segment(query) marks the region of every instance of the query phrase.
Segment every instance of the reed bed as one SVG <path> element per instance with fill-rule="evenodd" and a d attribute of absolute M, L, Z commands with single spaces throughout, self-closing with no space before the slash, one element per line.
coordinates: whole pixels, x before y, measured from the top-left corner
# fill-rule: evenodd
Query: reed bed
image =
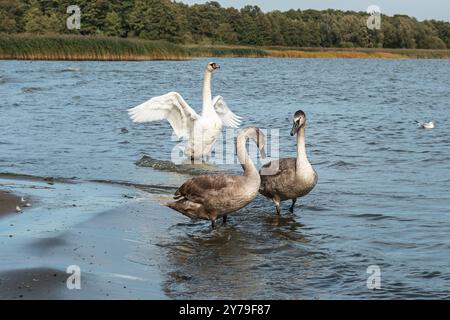
<path fill-rule="evenodd" d="M 192 57 L 241 57 L 258 58 L 262 58 L 270 56 L 270 53 L 267 51 L 259 48 L 253 47 L 249 47 L 235 46 L 237 47 L 229 46 L 186 46 L 186 48 Z"/>
<path fill-rule="evenodd" d="M 270 50 L 270 56 L 280 58 L 344 58 L 349 59 L 353 58 L 360 59 L 396 59 L 405 58 L 407 57 L 401 54 L 382 52 L 368 52 L 346 51 L 318 51 L 314 52 L 310 51 L 292 50 L 281 50 L 283 51 Z"/>
<path fill-rule="evenodd" d="M 0 59 L 37 60 L 94 60 L 117 61 L 127 60 L 131 61 L 148 60 L 185 60 L 190 58 L 188 52 L 180 46 L 166 42 L 158 41 L 148 41 L 129 39 L 98 37 L 70 36 L 62 36 L 58 35 L 52 36 L 22 35 L 16 36 L 0 35 Z"/>
<path fill-rule="evenodd" d="M 398 59 L 405 58 L 424 59 L 428 58 L 437 59 L 450 59 L 450 50 L 385 49 L 355 48 L 310 48 L 276 47 L 229 46 L 221 45 L 208 46 L 190 45 L 180 45 L 162 41 L 153 41 L 108 37 L 57 35 L 12 35 L 0 34 L 0 59 L 35 60 L 88 60 L 121 61 L 164 60 L 186 60 L 198 57 L 242 57 L 263 58 L 267 57 L 286 58 L 348 58 L 371 59 Z"/>
<path fill-rule="evenodd" d="M 450 50 L 441 50 L 421 49 L 386 49 L 386 52 L 395 52 L 402 55 L 406 56 L 407 58 L 418 59 L 450 59 Z"/>
<path fill-rule="evenodd" d="M 275 57 L 296 58 L 358 58 L 362 59 L 366 58 L 373 59 L 397 59 L 401 58 L 405 59 L 409 58 L 414 59 L 450 59 L 450 50 L 418 49 L 398 49 L 376 48 L 301 48 L 279 47 L 266 47 L 265 49 L 270 52 L 270 55 Z"/>

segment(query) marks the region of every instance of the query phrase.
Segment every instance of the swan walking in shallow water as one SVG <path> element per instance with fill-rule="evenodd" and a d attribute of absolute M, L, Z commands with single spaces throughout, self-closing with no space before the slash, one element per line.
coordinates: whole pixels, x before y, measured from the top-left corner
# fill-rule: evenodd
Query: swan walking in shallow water
<path fill-rule="evenodd" d="M 224 225 L 229 214 L 238 210 L 246 206 L 257 196 L 261 181 L 259 173 L 252 161 L 246 150 L 246 143 L 248 139 L 254 140 L 262 155 L 264 157 L 265 136 L 258 128 L 250 127 L 242 130 L 237 139 L 237 156 L 244 170 L 244 176 L 218 175 L 209 175 L 194 177 L 183 184 L 176 192 L 173 198 L 178 201 L 165 204 L 165 205 L 175 210 L 192 219 L 197 219 L 210 220 L 214 230 L 216 219 L 222 217 Z"/>
<path fill-rule="evenodd" d="M 420 128 L 425 129 L 434 129 L 435 127 L 435 125 L 433 121 L 427 122 L 422 123 L 418 121 L 416 121 L 417 124 Z"/>
<path fill-rule="evenodd" d="M 143 123 L 167 119 L 178 138 L 188 139 L 184 152 L 191 160 L 208 158 L 214 145 L 224 126 L 235 128 L 240 126 L 241 118 L 234 114 L 229 108 L 222 97 L 218 96 L 212 99 L 211 86 L 212 73 L 220 67 L 215 63 L 209 63 L 206 68 L 204 77 L 203 92 L 203 110 L 201 115 L 198 115 L 186 102 L 179 93 L 171 92 L 162 96 L 155 97 L 134 108 L 128 110 L 130 116 L 134 123 Z"/>
<path fill-rule="evenodd" d="M 295 204 L 298 198 L 307 195 L 316 186 L 318 179 L 318 175 L 310 163 L 307 157 L 305 143 L 305 138 L 306 116 L 304 112 L 300 110 L 295 113 L 293 121 L 293 127 L 291 131 L 291 136 L 297 135 L 297 158 L 282 159 L 273 161 L 263 166 L 261 170 L 261 182 L 260 193 L 273 201 L 276 206 L 277 214 L 280 214 L 280 202 L 292 199 L 292 204 L 289 211 L 293 213 Z M 272 169 L 269 168 L 279 168 L 273 175 L 264 175 Z"/>

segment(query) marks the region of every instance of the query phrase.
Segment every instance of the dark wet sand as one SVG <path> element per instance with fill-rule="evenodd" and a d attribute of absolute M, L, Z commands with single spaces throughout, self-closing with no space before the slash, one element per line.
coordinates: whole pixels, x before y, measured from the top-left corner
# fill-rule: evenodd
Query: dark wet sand
<path fill-rule="evenodd" d="M 46 268 L 34 268 L 32 269 L 22 269 L 0 273 L 0 299 L 4 300 L 19 299 L 31 299 L 35 300 L 48 299 L 58 299 L 60 292 L 64 288 L 66 281 L 68 275 L 61 271 L 56 269 Z"/>
<path fill-rule="evenodd" d="M 16 206 L 19 206 L 21 201 L 20 197 L 18 197 L 11 193 L 4 191 L 0 191 L 0 218 L 4 215 L 6 214 L 15 212 Z"/>
<path fill-rule="evenodd" d="M 159 271 L 161 252 L 158 246 L 150 245 L 152 234 L 161 232 L 159 228 L 167 229 L 170 225 L 172 216 L 155 214 L 161 209 L 158 204 L 144 196 L 140 201 L 130 201 L 121 195 L 135 192 L 128 188 L 116 187 L 109 187 L 103 184 L 74 184 L 57 183 L 50 189 L 38 189 L 44 197 L 41 204 L 32 207 L 24 214 L 5 214 L 14 211 L 21 199 L 13 194 L 5 191 L 0 192 L 1 210 L 3 217 L 0 221 L 0 246 L 2 250 L 2 257 L 0 261 L 0 300 L 55 299 L 168 299 L 162 288 L 163 279 Z M 75 216 L 87 205 L 80 200 L 61 207 L 46 204 L 45 195 L 59 196 L 58 188 L 64 192 L 65 197 L 78 197 L 77 189 L 89 190 L 88 194 L 98 192 L 102 195 L 123 199 L 123 205 L 104 211 L 89 210 L 77 221 Z M 65 283 L 71 274 L 67 273 L 67 267 L 76 265 L 81 269 L 81 290 L 70 290 Z M 42 186 L 37 182 L 33 182 L 32 186 Z M 118 188 L 118 193 L 107 193 Z"/>
<path fill-rule="evenodd" d="M 21 236 L 14 232 L 15 225 L 10 230 L 12 237 L 5 237 L 0 243 L 5 250 L 5 256 L 9 261 L 10 267 L 0 271 L 0 300 L 12 300 L 111 299 L 168 299 L 162 291 L 161 281 L 157 266 L 159 262 L 152 257 L 162 256 L 157 247 L 149 248 L 148 239 L 141 240 L 150 233 L 152 228 L 146 223 L 154 207 L 145 203 L 122 207 L 101 213 L 63 233 L 59 233 L 43 238 L 39 235 L 22 242 Z M 81 290 L 68 290 L 67 280 L 71 274 L 66 273 L 67 267 L 72 265 L 80 266 L 81 272 Z"/>

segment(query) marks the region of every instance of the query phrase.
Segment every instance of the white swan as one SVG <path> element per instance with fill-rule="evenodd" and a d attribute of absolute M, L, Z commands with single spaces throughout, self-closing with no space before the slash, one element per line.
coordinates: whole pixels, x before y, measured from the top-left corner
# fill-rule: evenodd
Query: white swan
<path fill-rule="evenodd" d="M 213 146 L 224 126 L 235 128 L 239 127 L 242 119 L 236 115 L 230 110 L 222 97 L 218 96 L 212 99 L 211 88 L 211 83 L 212 73 L 220 67 L 214 62 L 208 64 L 205 71 L 203 89 L 203 110 L 201 115 L 197 114 L 177 92 L 171 92 L 162 96 L 155 97 L 134 108 L 128 110 L 130 116 L 134 123 L 143 123 L 166 119 L 171 125 L 175 133 L 179 138 L 187 139 L 186 146 L 184 152 L 191 160 L 198 159 L 205 159 L 209 157 Z"/>

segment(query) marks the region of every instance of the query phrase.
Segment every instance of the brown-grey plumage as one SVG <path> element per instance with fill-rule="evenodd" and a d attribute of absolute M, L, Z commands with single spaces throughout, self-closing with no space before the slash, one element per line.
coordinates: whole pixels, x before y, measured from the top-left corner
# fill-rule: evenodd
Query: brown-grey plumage
<path fill-rule="evenodd" d="M 261 184 L 259 192 L 274 202 L 276 206 L 277 214 L 280 214 L 280 202 L 292 199 L 292 204 L 289 211 L 293 212 L 297 198 L 304 196 L 311 192 L 317 183 L 318 179 L 318 175 L 310 163 L 307 157 L 305 147 L 305 137 L 306 115 L 302 110 L 296 112 L 294 116 L 293 127 L 291 131 L 291 136 L 297 134 L 297 158 L 291 158 L 276 160 L 264 165 L 260 172 L 261 176 Z"/>
<path fill-rule="evenodd" d="M 251 139 L 255 141 L 262 154 L 265 143 L 265 137 L 261 131 L 253 126 L 242 130 L 237 139 L 237 150 L 238 158 L 244 170 L 244 176 L 218 175 L 207 175 L 195 177 L 185 182 L 176 192 L 174 196 L 175 202 L 167 203 L 167 206 L 192 219 L 197 219 L 210 220 L 214 229 L 215 225 L 215 220 L 222 217 L 225 224 L 228 215 L 246 206 L 257 196 L 261 180 L 258 172 L 246 150 L 246 140 Z"/>

